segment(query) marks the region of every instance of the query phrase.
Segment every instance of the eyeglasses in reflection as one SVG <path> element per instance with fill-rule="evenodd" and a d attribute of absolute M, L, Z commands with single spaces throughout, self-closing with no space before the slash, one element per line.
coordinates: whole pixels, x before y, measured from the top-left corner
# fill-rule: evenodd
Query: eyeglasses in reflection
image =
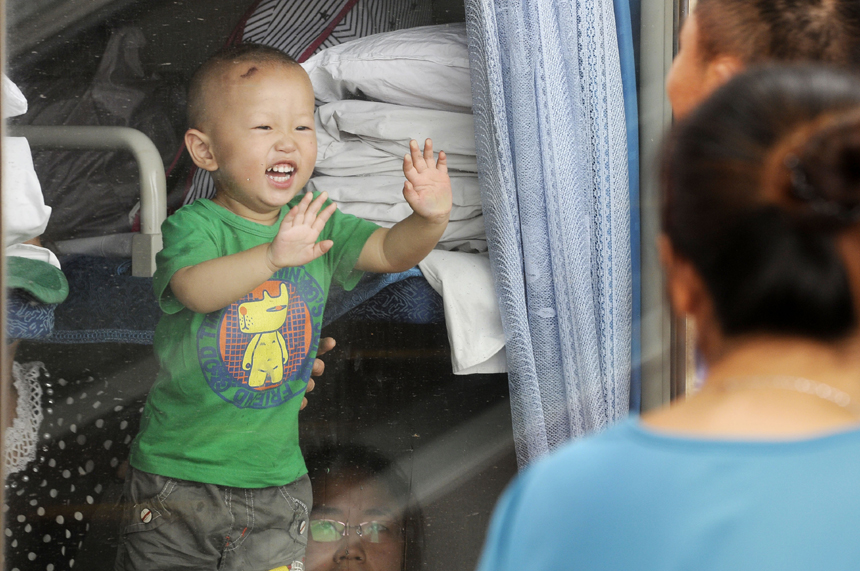
<path fill-rule="evenodd" d="M 423 518 L 420 510 L 412 499 L 410 483 L 396 465 L 375 450 L 355 445 L 330 446 L 307 453 L 307 462 L 313 487 L 314 499 L 310 522 L 310 533 L 306 556 L 306 570 L 311 571 L 417 571 L 420 567 L 423 538 Z"/>

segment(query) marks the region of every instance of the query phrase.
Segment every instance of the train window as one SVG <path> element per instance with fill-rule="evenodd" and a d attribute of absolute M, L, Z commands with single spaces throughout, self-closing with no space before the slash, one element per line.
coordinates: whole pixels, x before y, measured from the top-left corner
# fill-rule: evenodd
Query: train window
<path fill-rule="evenodd" d="M 159 207 L 170 213 L 208 193 L 210 182 L 183 151 L 188 80 L 196 68 L 220 47 L 248 37 L 278 47 L 299 61 L 380 32 L 399 33 L 423 26 L 444 26 L 452 43 L 464 30 L 464 4 L 451 0 L 210 0 L 104 0 L 97 2 L 46 0 L 6 0 L 7 75 L 27 101 L 27 111 L 9 118 L 7 135 L 27 138 L 44 201 L 52 210 L 45 226 L 30 234 L 59 261 L 69 294 L 58 306 L 9 293 L 27 327 L 14 331 L 14 366 L 20 455 L 5 483 L 5 569 L 112 569 L 123 528 L 122 495 L 131 451 L 151 389 L 160 371 L 152 342 L 160 315 L 148 265 L 157 246 L 148 235 L 159 229 Z M 340 568 L 351 558 L 363 559 L 369 568 L 391 570 L 472 569 L 476 564 L 493 505 L 516 471 L 506 373 L 498 363 L 474 374 L 454 374 L 458 356 L 450 341 L 442 300 L 429 279 L 416 270 L 386 280 L 367 276 L 352 292 L 332 291 L 323 321 L 308 328 L 338 345 L 323 356 L 325 367 L 299 416 L 298 437 L 314 490 L 305 569 L 319 571 Z M 455 204 L 459 234 L 449 239 L 446 251 L 483 257 L 487 239 L 475 230 L 481 202 Z M 389 210 L 403 213 L 359 185 L 341 186 L 343 210 L 385 224 Z M 373 182 L 375 192 L 396 176 L 334 164 L 316 171 L 320 191 L 338 182 Z M 449 129 L 470 129 L 468 107 L 459 109 L 453 89 L 446 108 L 430 109 L 406 102 L 392 103 L 411 110 L 414 126 L 424 112 L 456 118 Z M 451 152 L 452 179 L 461 193 L 476 192 L 475 158 Z M 317 101 L 317 105 L 379 104 L 381 98 L 362 85 L 344 88 L 342 102 Z M 229 397 L 250 407 L 274 406 L 280 397 L 238 388 Z M 230 455 L 241 461 L 256 442 L 280 438 L 276 431 L 256 430 Z M 241 354 L 217 357 L 232 379 L 246 376 Z M 144 164 L 147 151 L 164 170 L 163 198 Z M 263 343 L 292 322 L 281 314 L 281 324 L 240 338 Z M 213 328 L 220 344 L 230 342 L 219 321 Z M 135 524 L 148 524 L 154 515 L 142 510 Z M 146 135 L 144 142 L 117 128 L 130 128 Z M 264 374 L 264 385 L 290 384 Z M 51 306 L 51 312 L 31 313 L 39 305 Z M 200 431 L 217 432 L 219 427 L 204 423 Z M 83 125 L 96 130 L 62 131 Z M 387 152 L 381 143 L 372 152 Z"/>

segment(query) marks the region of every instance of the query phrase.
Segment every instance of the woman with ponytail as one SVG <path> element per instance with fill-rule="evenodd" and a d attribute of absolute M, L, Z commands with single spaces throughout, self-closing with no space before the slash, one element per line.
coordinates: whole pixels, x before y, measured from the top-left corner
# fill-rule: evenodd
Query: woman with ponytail
<path fill-rule="evenodd" d="M 749 66 L 778 62 L 784 63 L 817 62 L 860 71 L 860 2 L 856 0 L 698 0 L 692 13 L 687 18 L 680 33 L 679 48 L 666 82 L 667 94 L 676 118 L 681 118 L 715 89 Z"/>
<path fill-rule="evenodd" d="M 678 314 L 693 314 L 698 326 L 698 346 L 710 366 L 702 390 L 673 406 L 619 423 L 602 434 L 571 444 L 525 471 L 502 497 L 493 520 L 480 567 L 481 571 L 582 569 L 587 570 L 860 570 L 860 297 L 860 79 L 822 66 L 760 68 L 738 75 L 676 125 L 663 151 L 664 233 L 660 243 L 671 303 Z"/>

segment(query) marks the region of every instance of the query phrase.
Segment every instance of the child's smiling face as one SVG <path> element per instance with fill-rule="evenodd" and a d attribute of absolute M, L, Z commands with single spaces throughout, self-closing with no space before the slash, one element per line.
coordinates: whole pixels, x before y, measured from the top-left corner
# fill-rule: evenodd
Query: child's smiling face
<path fill-rule="evenodd" d="M 217 187 L 216 201 L 246 218 L 264 220 L 277 213 L 305 186 L 313 171 L 317 154 L 317 144 L 314 126 L 314 93 L 308 76 L 300 66 L 290 66 L 277 63 L 243 63 L 225 66 L 216 79 L 210 83 L 207 98 L 209 105 L 206 131 L 215 166 L 213 174 Z"/>

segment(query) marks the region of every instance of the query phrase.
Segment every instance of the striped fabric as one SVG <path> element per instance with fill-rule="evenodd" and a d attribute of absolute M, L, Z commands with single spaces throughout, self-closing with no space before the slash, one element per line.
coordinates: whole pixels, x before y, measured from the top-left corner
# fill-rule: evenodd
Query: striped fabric
<path fill-rule="evenodd" d="M 432 24 L 431 0 L 261 0 L 246 21 L 242 38 L 244 42 L 258 43 L 278 48 L 301 63 L 318 51 L 362 37 L 378 33 Z M 209 172 L 195 168 L 191 186 L 182 203 L 189 204 L 200 198 L 211 198 L 216 192 Z"/>
<path fill-rule="evenodd" d="M 243 40 L 247 42 L 262 43 L 280 49 L 298 60 L 303 61 L 318 51 L 354 39 L 382 32 L 432 24 L 430 0 L 413 1 L 409 0 L 263 0 L 246 23 Z"/>
<path fill-rule="evenodd" d="M 190 204 L 200 198 L 212 198 L 215 194 L 215 190 L 214 183 L 208 171 L 194 167 L 194 172 L 191 186 L 185 196 L 183 204 Z"/>

